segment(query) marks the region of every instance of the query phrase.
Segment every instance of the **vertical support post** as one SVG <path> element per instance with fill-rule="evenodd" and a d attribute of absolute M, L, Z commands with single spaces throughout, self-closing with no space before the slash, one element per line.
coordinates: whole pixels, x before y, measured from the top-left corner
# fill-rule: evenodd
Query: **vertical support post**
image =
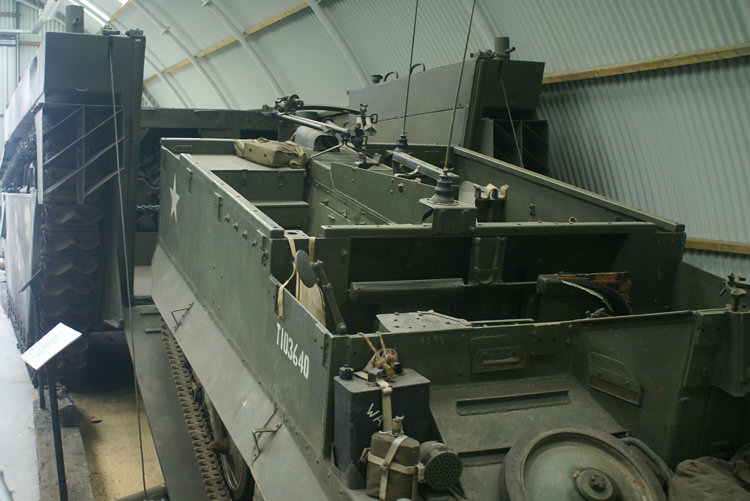
<path fill-rule="evenodd" d="M 16 33 L 15 38 L 15 71 L 16 83 L 20 81 L 21 76 L 20 75 L 20 34 Z M 20 29 L 20 15 L 18 7 L 18 3 L 14 1 L 13 4 L 14 26 L 16 30 Z"/>
<path fill-rule="evenodd" d="M 20 35 L 16 32 L 15 39 L 15 81 L 17 84 L 20 80 Z M 20 12 L 19 14 L 18 2 L 14 1 L 13 4 L 14 26 L 15 29 L 18 30 L 20 26 L 19 20 Z"/>
<path fill-rule="evenodd" d="M 31 289 L 31 298 L 32 326 L 28 327 L 31 331 L 33 325 L 33 331 L 29 332 L 33 335 L 33 344 L 37 342 L 40 338 L 40 323 L 37 308 L 37 304 L 39 300 L 37 296 L 37 287 L 33 280 L 30 285 Z M 38 369 L 36 376 L 39 395 L 39 403 L 40 409 L 44 410 L 46 407 L 44 392 L 46 382 L 45 377 L 44 368 L 43 366 Z"/>
<path fill-rule="evenodd" d="M 52 420 L 53 436 L 58 482 L 60 501 L 68 501 L 68 496 L 64 465 L 60 422 L 55 382 L 55 366 L 56 362 L 54 358 L 45 365 L 48 382 L 50 405 L 50 411 Z"/>
<path fill-rule="evenodd" d="M 126 212 L 124 216 L 126 225 L 128 229 L 123 243 L 125 254 L 123 265 L 128 277 L 124 285 L 128 296 L 122 296 L 127 299 L 126 303 L 129 304 L 133 294 L 133 284 L 135 257 L 135 240 L 137 216 L 137 207 L 138 166 L 140 139 L 140 132 L 141 94 L 130 93 L 130 101 L 120 103 L 130 109 L 130 119 L 126 123 L 124 114 L 120 131 L 126 138 L 122 153 L 122 166 L 124 170 L 125 192 L 124 206 Z M 143 74 L 141 70 L 131 74 L 130 88 L 142 88 Z M 145 37 L 139 41 L 144 45 L 143 52 L 145 58 Z"/>
<path fill-rule="evenodd" d="M 21 80 L 20 69 L 21 64 L 20 61 L 20 34 L 15 34 L 15 54 L 16 72 L 15 70 L 16 76 L 16 84 Z"/>
<path fill-rule="evenodd" d="M 41 410 L 44 410 L 46 407 L 46 400 L 44 394 L 45 381 L 44 374 L 44 369 L 40 368 L 37 372 L 37 383 L 39 390 L 39 405 Z"/>

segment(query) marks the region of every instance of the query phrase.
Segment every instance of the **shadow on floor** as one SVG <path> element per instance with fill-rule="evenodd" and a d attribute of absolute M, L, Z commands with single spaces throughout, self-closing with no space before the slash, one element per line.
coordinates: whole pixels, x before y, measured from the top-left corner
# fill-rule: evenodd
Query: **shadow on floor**
<path fill-rule="evenodd" d="M 132 493 L 140 488 L 142 481 L 138 424 L 133 380 L 133 369 L 124 333 L 116 331 L 90 334 L 89 360 L 83 388 L 69 393 L 80 414 L 79 425 L 83 438 L 96 500 L 116 499 Z M 139 401 L 140 411 L 140 425 L 143 447 L 144 467 L 147 487 L 164 483 L 154 448 L 143 404 Z"/>

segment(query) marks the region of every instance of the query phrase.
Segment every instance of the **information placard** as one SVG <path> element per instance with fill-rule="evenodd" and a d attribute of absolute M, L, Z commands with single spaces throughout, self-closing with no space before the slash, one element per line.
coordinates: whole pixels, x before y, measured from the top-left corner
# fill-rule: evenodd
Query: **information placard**
<path fill-rule="evenodd" d="M 22 360 L 36 370 L 43 366 L 51 359 L 63 350 L 83 334 L 69 327 L 62 323 L 59 323 L 45 335 L 25 352 L 21 356 Z"/>

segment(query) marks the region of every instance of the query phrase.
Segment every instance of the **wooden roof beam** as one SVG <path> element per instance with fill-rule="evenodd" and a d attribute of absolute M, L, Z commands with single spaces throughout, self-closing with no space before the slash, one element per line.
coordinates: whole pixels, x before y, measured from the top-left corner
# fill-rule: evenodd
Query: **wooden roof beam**
<path fill-rule="evenodd" d="M 571 81 L 601 78 L 617 75 L 675 67 L 736 58 L 750 55 L 750 42 L 696 51 L 680 53 L 672 55 L 656 57 L 637 61 L 618 63 L 582 69 L 565 71 L 546 74 L 543 79 L 543 84 L 553 84 Z"/>
<path fill-rule="evenodd" d="M 244 37 L 262 30 L 310 6 L 304 1 L 302 1 L 242 31 Z M 223 48 L 238 42 L 237 37 L 232 36 L 203 49 L 194 56 L 197 58 L 203 58 Z M 162 70 L 162 74 L 166 74 L 189 64 L 190 60 L 186 59 Z M 154 80 L 156 75 L 144 79 L 144 85 Z"/>

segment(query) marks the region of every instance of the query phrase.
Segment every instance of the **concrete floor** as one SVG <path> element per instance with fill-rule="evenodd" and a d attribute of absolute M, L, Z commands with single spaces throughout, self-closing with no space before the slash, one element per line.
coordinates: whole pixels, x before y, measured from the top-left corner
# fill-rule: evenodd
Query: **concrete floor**
<path fill-rule="evenodd" d="M 132 367 L 123 333 L 94 333 L 90 339 L 90 355 L 85 388 L 69 394 L 80 415 L 78 444 L 75 448 L 66 435 L 78 429 L 74 428 L 63 428 L 64 450 L 67 468 L 69 461 L 81 462 L 85 473 L 87 461 L 90 474 L 90 482 L 96 501 L 111 501 L 134 493 L 141 489 L 141 464 Z M 42 461 L 47 479 L 44 492 L 47 499 L 57 499 L 57 491 L 49 423 L 42 423 L 43 431 L 48 433 L 35 434 L 33 405 L 36 395 L 20 356 L 12 326 L 4 311 L 0 307 L 0 434 L 0 469 L 15 501 L 40 501 L 39 469 L 37 455 L 37 445 L 42 444 L 46 460 Z M 145 413 L 141 404 L 140 411 L 146 486 L 151 487 L 164 483 L 154 447 Z M 75 494 L 76 475 L 69 471 L 69 494 Z M 6 288 L 4 272 L 0 269 L 0 288 Z M 80 448 L 81 435 L 85 449 L 85 459 Z M 81 477 L 81 482 L 88 482 L 87 477 Z M 42 416 L 48 418 L 48 414 L 43 411 Z"/>
<path fill-rule="evenodd" d="M 14 501 L 37 501 L 40 497 L 33 412 L 34 391 L 24 363 L 20 360 L 20 353 L 16 345 L 16 338 L 10 321 L 4 311 L 0 308 L 0 434 L 0 469 L 3 473 L 5 482 L 12 493 Z M 5 288 L 4 272 L 0 278 L 0 287 Z"/>
<path fill-rule="evenodd" d="M 134 268 L 133 293 L 135 297 L 150 297 L 151 295 L 152 282 L 151 271 L 151 266 L 141 265 L 136 265 Z"/>
<path fill-rule="evenodd" d="M 141 469 L 137 419 L 132 370 L 127 346 L 123 333 L 94 333 L 90 338 L 90 355 L 86 379 L 88 383 L 86 390 L 69 393 L 81 416 L 79 424 L 86 452 L 95 497 L 97 501 L 109 501 L 132 494 L 142 488 Z M 146 486 L 150 487 L 164 483 L 152 440 L 145 412 L 141 402 L 140 417 L 144 455 Z"/>

